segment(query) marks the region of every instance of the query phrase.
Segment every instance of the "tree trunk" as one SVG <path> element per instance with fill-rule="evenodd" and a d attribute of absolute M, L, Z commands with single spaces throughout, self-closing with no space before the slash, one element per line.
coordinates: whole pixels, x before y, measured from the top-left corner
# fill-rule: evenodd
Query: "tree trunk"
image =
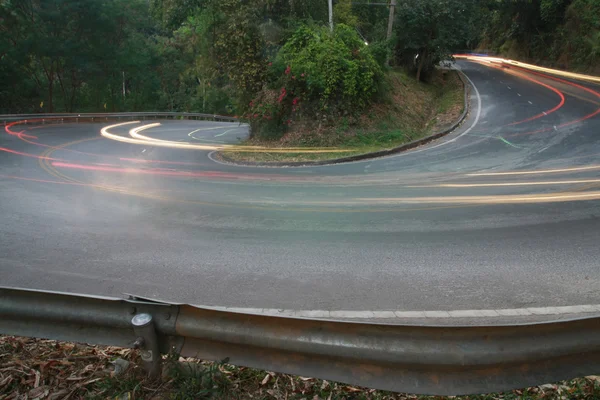
<path fill-rule="evenodd" d="M 206 83 L 204 79 L 203 84 L 203 99 L 202 112 L 205 113 L 206 95 Z"/>
<path fill-rule="evenodd" d="M 71 90 L 69 102 L 69 112 L 73 112 L 74 110 L 74 102 L 77 89 L 78 91 L 79 85 L 76 78 L 76 73 L 74 69 L 71 69 Z"/>
<path fill-rule="evenodd" d="M 422 52 L 424 53 L 420 55 L 417 72 L 416 76 L 416 80 L 419 81 L 420 81 L 421 74 L 427 54 L 427 50 L 426 49 Z"/>
<path fill-rule="evenodd" d="M 57 68 L 57 72 L 56 75 L 62 92 L 63 102 L 65 108 L 65 112 L 69 112 L 67 102 L 67 98 L 68 98 L 66 89 L 62 79 L 61 75 L 64 71 L 60 70 L 62 69 Z"/>
<path fill-rule="evenodd" d="M 48 107 L 49 113 L 53 113 L 54 110 L 53 105 L 53 80 L 50 80 L 48 84 L 48 97 L 49 95 L 48 103 Z"/>

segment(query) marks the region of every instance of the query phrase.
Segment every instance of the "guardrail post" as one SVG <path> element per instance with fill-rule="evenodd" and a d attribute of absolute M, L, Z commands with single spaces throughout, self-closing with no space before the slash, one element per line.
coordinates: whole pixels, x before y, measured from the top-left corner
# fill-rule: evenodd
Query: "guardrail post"
<path fill-rule="evenodd" d="M 152 315 L 145 313 L 135 314 L 131 321 L 135 335 L 138 337 L 134 343 L 134 348 L 140 349 L 140 353 L 144 368 L 148 373 L 150 379 L 155 379 L 161 376 L 161 356 L 159 351 L 158 340 Z"/>

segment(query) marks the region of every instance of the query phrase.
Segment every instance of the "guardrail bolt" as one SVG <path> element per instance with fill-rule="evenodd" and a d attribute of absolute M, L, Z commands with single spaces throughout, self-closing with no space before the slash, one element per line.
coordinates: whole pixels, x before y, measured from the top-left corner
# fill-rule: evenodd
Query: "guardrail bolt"
<path fill-rule="evenodd" d="M 133 346 L 134 349 L 140 349 L 144 347 L 144 340 L 141 336 L 134 341 Z"/>
<path fill-rule="evenodd" d="M 148 372 L 150 380 L 160 377 L 161 369 L 161 356 L 159 350 L 157 334 L 155 329 L 152 315 L 145 313 L 135 314 L 131 321 L 134 332 L 137 338 L 133 344 L 134 348 L 140 349 L 140 354 L 144 369 Z"/>

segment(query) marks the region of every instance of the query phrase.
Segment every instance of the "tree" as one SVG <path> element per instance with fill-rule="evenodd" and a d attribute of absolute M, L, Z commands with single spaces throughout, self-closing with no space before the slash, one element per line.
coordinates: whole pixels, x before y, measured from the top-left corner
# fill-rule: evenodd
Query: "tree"
<path fill-rule="evenodd" d="M 472 34 L 469 28 L 477 6 L 477 0 L 405 0 L 398 5 L 396 32 L 398 39 L 396 50 L 401 56 L 407 56 L 416 57 L 417 62 L 416 73 L 417 80 L 421 79 L 422 72 L 432 67 L 441 61 L 451 57 L 453 50 L 469 39 Z"/>
<path fill-rule="evenodd" d="M 16 84 L 5 92 L 17 105 L 3 105 L 7 110 L 38 111 L 42 103 L 44 112 L 86 110 L 102 110 L 106 102 L 113 111 L 148 107 L 148 101 L 153 98 L 156 87 L 155 74 L 151 73 L 155 58 L 153 53 L 153 35 L 157 32 L 149 16 L 147 3 L 143 0 L 78 0 L 17 0 L 0 2 L 2 21 L 0 25 L 0 52 L 2 59 L 0 74 Z"/>

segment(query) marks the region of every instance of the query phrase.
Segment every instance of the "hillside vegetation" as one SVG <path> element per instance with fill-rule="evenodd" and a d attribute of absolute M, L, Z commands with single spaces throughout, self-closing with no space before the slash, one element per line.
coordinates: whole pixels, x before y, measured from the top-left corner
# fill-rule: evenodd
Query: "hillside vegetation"
<path fill-rule="evenodd" d="M 232 150 L 222 153 L 223 161 L 286 162 L 312 161 L 351 156 L 397 147 L 448 127 L 456 122 L 464 109 L 464 87 L 456 72 L 438 71 L 432 75 L 429 83 L 418 82 L 402 69 L 388 70 L 382 80 L 389 89 L 383 97 L 358 113 L 340 116 L 335 120 L 318 120 L 302 119 L 294 121 L 278 139 L 254 136 L 243 144 L 273 147 L 275 151 L 247 152 Z M 301 148 L 299 147 L 334 148 L 336 152 L 307 153 L 281 152 L 281 148 Z"/>
<path fill-rule="evenodd" d="M 327 2 L 323 0 L 53 0 L 0 0 L 0 81 L 6 84 L 0 86 L 0 113 L 68 112 L 169 111 L 202 112 L 238 116 L 251 125 L 254 138 L 276 142 L 300 131 L 295 127 L 312 124 L 312 130 L 333 136 L 324 142 L 336 143 L 339 129 L 351 134 L 364 126 L 359 123 L 372 110 L 387 110 L 386 101 L 393 95 L 399 107 L 415 108 L 416 97 L 402 97 L 386 80 L 391 70 L 402 70 L 415 82 L 431 82 L 436 79 L 436 66 L 457 51 L 485 49 L 515 58 L 570 69 L 597 71 L 600 64 L 600 0 L 397 0 L 392 30 L 387 34 L 389 8 L 385 1 L 334 0 L 334 30 L 329 27 Z M 400 120 L 393 128 L 405 132 L 414 130 L 407 121 Z"/>
<path fill-rule="evenodd" d="M 479 47 L 514 59 L 552 66 L 568 70 L 577 70 L 600 73 L 600 0 L 533 0 L 529 1 L 492 1 L 484 14 L 486 22 Z"/>

